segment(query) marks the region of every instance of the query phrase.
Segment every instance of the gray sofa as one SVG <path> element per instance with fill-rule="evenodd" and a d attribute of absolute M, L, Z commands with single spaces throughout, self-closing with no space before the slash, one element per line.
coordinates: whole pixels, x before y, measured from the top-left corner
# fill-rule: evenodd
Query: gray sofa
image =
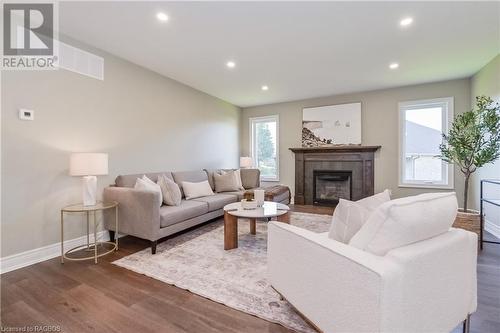
<path fill-rule="evenodd" d="M 245 191 L 215 193 L 215 195 L 189 200 L 184 200 L 184 195 L 180 206 L 159 205 L 158 193 L 138 190 L 134 189 L 136 179 L 144 175 L 156 182 L 159 175 L 164 174 L 178 184 L 182 191 L 182 181 L 197 182 L 208 180 L 214 190 L 213 174 L 216 170 L 201 170 L 199 171 L 163 172 L 128 175 L 121 175 L 116 178 L 115 184 L 104 189 L 103 201 L 115 201 L 119 203 L 118 211 L 119 217 L 119 233 L 138 237 L 151 241 L 151 252 L 155 255 L 157 242 L 160 239 L 204 222 L 223 216 L 223 207 L 227 204 L 241 200 Z M 254 189 L 260 187 L 260 171 L 256 169 L 241 169 L 242 184 L 245 190 Z M 112 212 L 105 212 L 104 217 L 105 228 L 110 231 L 110 237 L 114 240 L 115 232 L 114 216 Z"/>

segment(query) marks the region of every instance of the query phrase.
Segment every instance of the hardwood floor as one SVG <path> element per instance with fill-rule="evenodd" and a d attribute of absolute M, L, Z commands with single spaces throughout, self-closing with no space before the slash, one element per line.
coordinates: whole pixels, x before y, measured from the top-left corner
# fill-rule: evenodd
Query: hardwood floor
<path fill-rule="evenodd" d="M 181 289 L 111 264 L 115 260 L 148 247 L 150 243 L 133 237 L 120 238 L 120 250 L 108 256 L 102 257 L 98 265 L 89 262 L 67 262 L 62 266 L 57 258 L 1 275 L 1 323 L 3 331 L 7 327 L 21 327 L 39 325 L 59 325 L 63 332 L 216 332 L 290 332 L 288 329 L 211 301 Z M 487 244 L 478 259 L 478 282 L 479 303 L 478 310 L 472 317 L 471 332 L 500 332 L 500 246 Z M 324 207 L 302 206 L 292 206 L 293 211 L 331 214 L 333 209 Z M 461 332 L 461 328 L 457 328 L 457 332 Z"/>

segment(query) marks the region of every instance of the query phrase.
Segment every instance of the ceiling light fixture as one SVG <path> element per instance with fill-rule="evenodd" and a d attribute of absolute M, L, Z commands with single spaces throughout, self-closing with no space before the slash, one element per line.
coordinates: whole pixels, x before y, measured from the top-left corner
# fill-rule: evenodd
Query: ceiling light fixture
<path fill-rule="evenodd" d="M 234 68 L 236 65 L 234 61 L 228 61 L 226 64 L 227 67 L 230 68 Z"/>
<path fill-rule="evenodd" d="M 270 90 L 268 89 L 270 88 L 266 85 L 264 85 L 260 88 L 264 91 Z"/>
<path fill-rule="evenodd" d="M 397 63 L 391 63 L 389 66 L 390 69 L 397 69 L 399 66 L 399 64 Z"/>
<path fill-rule="evenodd" d="M 400 26 L 404 26 L 403 27 L 411 25 L 413 22 L 413 18 L 409 17 L 405 18 L 400 21 Z"/>
<path fill-rule="evenodd" d="M 169 17 L 165 13 L 161 12 L 158 12 L 156 16 L 158 20 L 164 22 L 168 21 Z"/>

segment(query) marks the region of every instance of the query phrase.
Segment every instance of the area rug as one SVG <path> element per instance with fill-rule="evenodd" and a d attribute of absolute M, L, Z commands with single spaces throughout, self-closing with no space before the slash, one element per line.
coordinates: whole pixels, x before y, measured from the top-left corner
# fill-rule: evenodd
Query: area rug
<path fill-rule="evenodd" d="M 148 248 L 113 262 L 117 265 L 176 286 L 230 307 L 281 325 L 299 332 L 315 332 L 293 309 L 287 301 L 281 300 L 279 296 L 271 287 L 267 280 L 267 222 L 257 222 L 257 235 L 249 234 L 249 223 L 243 219 L 239 220 L 238 248 L 228 251 L 223 250 L 223 220 L 221 219 L 158 244 L 157 253 L 153 256 Z M 328 231 L 332 216 L 303 213 L 291 213 L 291 224 L 316 232 L 324 232 Z"/>

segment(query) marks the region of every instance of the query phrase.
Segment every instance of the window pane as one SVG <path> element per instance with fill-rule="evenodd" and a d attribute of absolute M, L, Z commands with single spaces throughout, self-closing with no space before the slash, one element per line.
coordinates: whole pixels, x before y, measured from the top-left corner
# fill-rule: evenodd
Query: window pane
<path fill-rule="evenodd" d="M 266 122 L 258 122 L 254 123 L 254 134 L 255 132 L 254 142 L 255 156 L 254 156 L 257 168 L 259 168 L 261 172 L 261 176 L 265 178 L 277 178 L 277 170 L 276 147 L 276 121 L 268 121 Z"/>
<path fill-rule="evenodd" d="M 404 150 L 405 154 L 404 179 L 407 181 L 432 181 L 437 182 L 444 181 L 445 177 L 442 161 L 436 157 L 440 154 L 439 147 L 442 140 L 442 118 L 443 107 L 434 107 L 416 108 L 405 110 L 405 145 Z"/>

